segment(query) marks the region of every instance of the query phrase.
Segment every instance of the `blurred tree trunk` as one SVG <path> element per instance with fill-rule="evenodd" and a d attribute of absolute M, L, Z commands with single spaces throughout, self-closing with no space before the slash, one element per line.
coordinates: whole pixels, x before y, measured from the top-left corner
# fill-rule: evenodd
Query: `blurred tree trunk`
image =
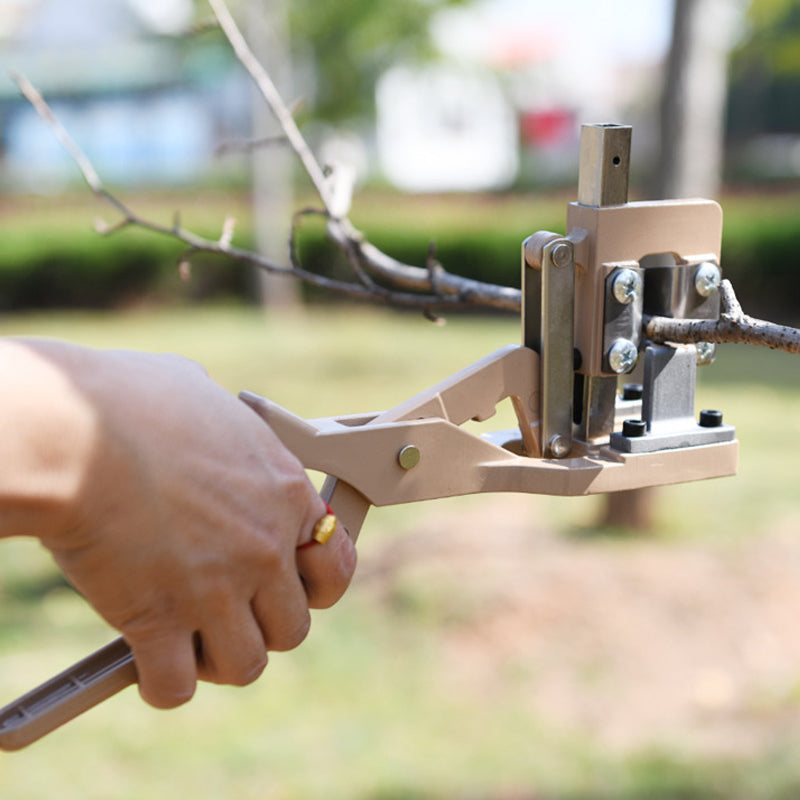
<path fill-rule="evenodd" d="M 722 177 L 724 146 L 724 123 L 728 81 L 727 76 L 729 55 L 733 42 L 737 13 L 743 6 L 743 0 L 675 0 L 672 41 L 665 71 L 660 120 L 661 143 L 655 195 L 660 198 L 693 197 L 713 198 L 718 195 Z"/>
<path fill-rule="evenodd" d="M 291 219 L 293 211 L 292 178 L 293 155 L 288 146 L 273 143 L 254 148 L 252 155 L 252 193 L 255 239 L 255 249 L 262 255 L 281 262 L 285 259 L 287 238 L 286 220 Z M 291 75 L 288 30 L 288 8 L 285 0 L 249 0 L 247 22 L 249 40 L 256 56 L 272 77 L 282 95 L 288 98 Z M 256 270 L 255 278 L 257 296 L 263 306 L 271 309 L 294 310 L 300 308 L 300 286 L 298 281 Z M 252 120 L 252 136 L 255 142 L 270 137 L 280 137 L 282 133 L 263 99 L 254 89 Z"/>
<path fill-rule="evenodd" d="M 674 0 L 672 40 L 665 68 L 660 114 L 660 155 L 653 195 L 658 198 L 717 197 L 722 180 L 725 106 L 727 94 L 727 69 L 729 52 L 733 44 L 734 22 L 741 0 Z M 656 487 L 608 494 L 601 525 L 645 532 L 653 528 L 658 496 Z"/>

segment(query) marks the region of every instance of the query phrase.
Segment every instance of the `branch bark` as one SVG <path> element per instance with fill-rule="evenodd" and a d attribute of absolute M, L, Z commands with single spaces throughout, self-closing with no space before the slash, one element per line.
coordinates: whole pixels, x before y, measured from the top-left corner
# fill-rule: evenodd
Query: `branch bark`
<path fill-rule="evenodd" d="M 723 280 L 720 288 L 722 304 L 722 308 L 719 320 L 702 320 L 674 319 L 652 316 L 644 318 L 644 330 L 646 337 L 656 342 L 695 343 L 699 342 L 722 343 L 735 342 L 767 347 L 793 353 L 800 353 L 800 330 L 786 326 L 754 318 L 744 313 L 735 294 L 732 284 L 727 280 Z"/>

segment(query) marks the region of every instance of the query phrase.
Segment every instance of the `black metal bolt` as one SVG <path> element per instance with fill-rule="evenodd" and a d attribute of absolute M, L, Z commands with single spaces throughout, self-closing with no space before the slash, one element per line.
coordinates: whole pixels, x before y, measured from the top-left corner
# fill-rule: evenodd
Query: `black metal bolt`
<path fill-rule="evenodd" d="M 717 410 L 705 409 L 700 412 L 699 419 L 699 426 L 706 428 L 712 428 L 721 426 L 723 419 L 723 413 Z"/>
<path fill-rule="evenodd" d="M 626 401 L 630 401 L 641 400 L 643 396 L 643 385 L 634 383 L 624 384 L 623 388 L 622 399 Z"/>
<path fill-rule="evenodd" d="M 647 431 L 647 424 L 644 420 L 628 419 L 623 422 L 622 431 L 623 436 L 630 438 L 639 438 L 644 436 Z"/>

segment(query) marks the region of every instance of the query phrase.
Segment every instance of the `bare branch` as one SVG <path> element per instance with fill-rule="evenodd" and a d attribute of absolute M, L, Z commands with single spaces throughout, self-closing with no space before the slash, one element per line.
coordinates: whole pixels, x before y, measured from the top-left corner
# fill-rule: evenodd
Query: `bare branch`
<path fill-rule="evenodd" d="M 348 220 L 349 201 L 339 197 L 347 194 L 340 183 L 330 180 L 312 152 L 270 77 L 251 51 L 223 0 L 209 0 L 212 9 L 237 58 L 252 77 L 283 131 L 285 138 L 301 162 L 323 204 L 329 238 L 346 256 L 353 272 L 354 281 L 331 279 L 304 269 L 298 260 L 296 245 L 296 218 L 290 237 L 289 265 L 282 265 L 254 253 L 233 246 L 231 233 L 226 230 L 218 241 L 209 240 L 183 228 L 177 214 L 173 226 L 167 227 L 139 215 L 106 189 L 88 157 L 68 134 L 40 94 L 23 75 L 14 76 L 20 90 L 54 132 L 57 138 L 75 162 L 88 186 L 97 197 L 113 206 L 123 219 L 113 224 L 100 223 L 97 227 L 101 233 L 110 234 L 131 226 L 136 226 L 174 238 L 186 245 L 189 253 L 218 253 L 272 273 L 288 275 L 347 296 L 396 306 L 421 308 L 430 314 L 435 309 L 463 307 L 504 309 L 514 311 L 520 308 L 520 290 L 471 280 L 447 273 L 442 267 L 436 270 L 404 264 L 389 256 L 370 243 Z"/>
<path fill-rule="evenodd" d="M 80 170 L 86 182 L 94 193 L 102 193 L 103 189 L 100 179 L 89 160 L 62 125 L 45 101 L 40 93 L 24 75 L 16 71 L 12 71 L 11 75 L 23 95 L 31 104 L 40 116 L 49 124 L 58 140 L 74 161 Z"/>
<path fill-rule="evenodd" d="M 20 91 L 54 132 L 59 141 L 76 164 L 89 188 L 97 197 L 114 207 L 123 217 L 113 225 L 100 221 L 95 224 L 99 232 L 108 235 L 133 226 L 173 238 L 187 246 L 181 259 L 180 273 L 185 277 L 188 273 L 187 260 L 193 254 L 207 253 L 225 256 L 271 273 L 297 278 L 331 292 L 358 299 L 394 306 L 426 310 L 436 308 L 455 308 L 462 304 L 459 298 L 441 296 L 437 294 L 407 292 L 378 286 L 359 269 L 363 282 L 357 282 L 334 279 L 304 269 L 296 258 L 296 248 L 292 247 L 292 263 L 287 266 L 231 244 L 233 220 L 225 220 L 222 234 L 218 240 L 212 240 L 198 235 L 184 228 L 177 212 L 171 225 L 167 226 L 142 217 L 106 189 L 89 158 L 68 134 L 39 92 L 24 76 L 17 74 L 15 78 Z M 321 216 L 328 218 L 328 211 L 320 211 Z"/>
<path fill-rule="evenodd" d="M 460 305 L 518 311 L 521 303 L 519 290 L 467 279 L 441 270 L 436 276 L 436 289 L 431 282 L 432 272 L 426 268 L 404 264 L 389 256 L 367 241 L 363 234 L 355 228 L 337 202 L 331 183 L 296 124 L 293 115 L 282 99 L 273 82 L 248 45 L 223 0 L 209 0 L 212 9 L 237 58 L 250 75 L 284 132 L 289 143 L 304 167 L 329 217 L 328 232 L 330 238 L 345 252 L 359 281 L 366 286 L 375 287 L 365 276 L 369 273 L 395 287 L 427 293 L 432 292 L 437 299 L 437 307 L 452 307 L 452 301 L 444 296 L 455 296 Z"/>
<path fill-rule="evenodd" d="M 724 280 L 721 287 L 722 311 L 719 320 L 705 320 L 673 319 L 662 317 L 645 317 L 645 336 L 657 342 L 694 343 L 700 342 L 721 343 L 742 343 L 778 349 L 791 353 L 800 353 L 800 330 L 751 317 L 743 312 L 729 280 Z"/>
<path fill-rule="evenodd" d="M 34 86 L 23 75 L 13 75 L 21 91 L 53 131 L 79 169 L 92 192 L 122 215 L 116 224 L 96 223 L 100 233 L 110 234 L 134 225 L 170 237 L 187 246 L 179 262 L 182 276 L 188 276 L 190 255 L 212 252 L 269 272 L 293 277 L 344 296 L 390 305 L 422 309 L 428 318 L 437 319 L 434 309 L 489 308 L 520 312 L 521 292 L 517 289 L 468 279 L 445 271 L 430 248 L 425 266 L 408 265 L 393 258 L 371 243 L 348 219 L 349 201 L 336 199 L 336 181 L 331 181 L 315 157 L 269 75 L 255 57 L 235 23 L 223 0 L 209 0 L 216 18 L 241 64 L 250 74 L 283 130 L 284 136 L 305 169 L 321 201 L 322 209 L 305 208 L 294 215 L 289 238 L 288 266 L 233 245 L 233 220 L 226 220 L 219 240 L 209 240 L 184 228 L 177 213 L 171 227 L 141 217 L 106 189 L 88 157 L 68 134 Z M 800 330 L 751 318 L 743 312 L 728 280 L 721 287 L 723 309 L 720 320 L 694 320 L 645 317 L 645 336 L 656 342 L 740 342 L 760 345 L 796 353 L 800 352 Z M 296 238 L 300 219 L 313 214 L 325 219 L 328 238 L 346 255 L 355 280 L 338 280 L 305 270 L 298 255 Z M 341 195 L 348 195 L 343 186 L 339 185 Z"/>

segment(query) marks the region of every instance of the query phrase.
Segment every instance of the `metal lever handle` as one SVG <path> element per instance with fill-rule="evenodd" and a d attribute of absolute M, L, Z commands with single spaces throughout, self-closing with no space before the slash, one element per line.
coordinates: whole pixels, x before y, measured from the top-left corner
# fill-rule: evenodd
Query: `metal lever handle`
<path fill-rule="evenodd" d="M 20 749 L 34 742 L 57 727 L 67 722 L 125 688 L 137 682 L 137 674 L 131 650 L 122 638 L 118 638 L 39 686 L 0 710 L 0 749 L 11 751 Z"/>

